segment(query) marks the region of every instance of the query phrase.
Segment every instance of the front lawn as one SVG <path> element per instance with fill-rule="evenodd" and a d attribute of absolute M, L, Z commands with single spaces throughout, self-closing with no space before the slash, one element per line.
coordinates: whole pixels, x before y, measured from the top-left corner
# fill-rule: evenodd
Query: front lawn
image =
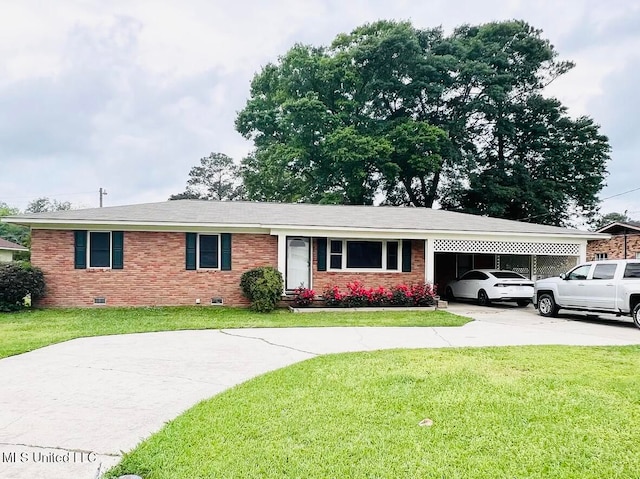
<path fill-rule="evenodd" d="M 431 350 L 401 350 L 321 356 L 259 377 L 197 405 L 127 454 L 109 477 L 135 472 L 146 479 L 265 478 L 580 478 L 637 478 L 640 465 L 637 449 L 640 442 L 640 347 L 541 347 Z M 430 426 L 418 426 L 426 418 L 434 423 Z"/>
<path fill-rule="evenodd" d="M 0 313 L 0 358 L 22 353 L 48 345 L 80 337 L 143 332 L 195 329 L 222 329 L 260 327 L 360 326 L 460 326 L 471 320 L 443 311 L 435 311 L 337 312 L 293 314 L 286 310 L 280 310 L 267 314 L 261 314 L 238 308 L 198 307 L 160 307 L 156 308 L 115 308 L 30 310 L 17 313 Z"/>

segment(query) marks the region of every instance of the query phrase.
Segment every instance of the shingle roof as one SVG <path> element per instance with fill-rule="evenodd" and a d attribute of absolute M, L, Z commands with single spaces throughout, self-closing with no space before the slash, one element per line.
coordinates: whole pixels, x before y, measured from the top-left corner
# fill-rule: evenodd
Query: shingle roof
<path fill-rule="evenodd" d="M 616 222 L 610 223 L 597 230 L 597 232 L 610 233 L 614 234 L 625 230 L 630 229 L 640 231 L 640 222 L 636 221 L 629 221 L 625 222 Z"/>
<path fill-rule="evenodd" d="M 28 249 L 23 246 L 22 245 L 11 242 L 2 238 L 0 238 L 0 249 L 3 250 L 24 251 L 28 251 Z"/>
<path fill-rule="evenodd" d="M 425 231 L 485 232 L 566 235 L 595 235 L 591 232 L 577 230 L 426 208 L 303 204 L 230 201 L 226 202 L 193 200 L 176 200 L 167 202 L 29 214 L 13 217 L 8 221 L 29 225 L 46 222 L 72 224 L 115 222 L 130 225 L 142 224 L 147 225 L 216 225 L 270 227 L 297 227 L 346 228 L 381 230 L 387 229 Z"/>

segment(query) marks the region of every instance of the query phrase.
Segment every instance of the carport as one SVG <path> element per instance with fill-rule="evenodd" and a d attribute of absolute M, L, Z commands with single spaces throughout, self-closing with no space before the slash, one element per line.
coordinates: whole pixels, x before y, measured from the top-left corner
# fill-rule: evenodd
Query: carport
<path fill-rule="evenodd" d="M 434 282 L 438 287 L 438 291 L 443 291 L 447 283 L 472 269 L 498 269 L 514 271 L 534 280 L 554 276 L 566 271 L 580 262 L 583 248 L 582 244 L 565 242 L 495 241 L 448 239 L 439 239 L 434 241 Z"/>

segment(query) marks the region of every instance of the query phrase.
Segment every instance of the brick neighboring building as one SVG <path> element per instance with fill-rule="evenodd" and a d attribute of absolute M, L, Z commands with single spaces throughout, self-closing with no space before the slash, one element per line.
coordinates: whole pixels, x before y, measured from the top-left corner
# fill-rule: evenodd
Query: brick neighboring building
<path fill-rule="evenodd" d="M 247 305 L 239 286 L 242 273 L 257 266 L 270 265 L 281 270 L 288 292 L 302 285 L 321 293 L 326 286 L 341 286 L 358 279 L 369 287 L 428 282 L 435 283 L 442 292 L 447 282 L 473 268 L 512 269 L 533 278 L 559 274 L 587 257 L 587 241 L 608 237 L 596 233 L 424 208 L 417 208 L 178 200 L 157 203 L 41 213 L 2 218 L 7 222 L 29 226 L 32 232 L 32 263 L 44 270 L 48 291 L 40 304 L 55 307 L 186 305 L 203 304 Z"/>
<path fill-rule="evenodd" d="M 596 232 L 612 235 L 607 239 L 595 240 L 589 241 L 587 249 L 587 260 L 617 259 L 640 259 L 640 222 L 616 222 L 605 226 Z"/>

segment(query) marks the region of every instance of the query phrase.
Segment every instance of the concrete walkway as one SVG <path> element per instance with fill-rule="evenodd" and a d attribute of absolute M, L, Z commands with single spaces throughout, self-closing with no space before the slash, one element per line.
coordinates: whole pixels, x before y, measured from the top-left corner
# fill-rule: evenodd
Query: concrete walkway
<path fill-rule="evenodd" d="M 599 322 L 572 317 L 553 319 L 542 318 L 530 307 L 524 309 L 506 306 L 482 308 L 469 304 L 452 304 L 448 310 L 477 319 L 461 328 L 310 328 L 161 332 L 78 339 L 40 349 L 29 353 L 0 360 L 0 477 L 4 479 L 31 478 L 94 478 L 119 460 L 120 456 L 184 411 L 198 402 L 257 375 L 326 353 L 383 349 L 552 344 L 581 345 L 619 345 L 640 344 L 640 331 L 629 322 Z"/>

